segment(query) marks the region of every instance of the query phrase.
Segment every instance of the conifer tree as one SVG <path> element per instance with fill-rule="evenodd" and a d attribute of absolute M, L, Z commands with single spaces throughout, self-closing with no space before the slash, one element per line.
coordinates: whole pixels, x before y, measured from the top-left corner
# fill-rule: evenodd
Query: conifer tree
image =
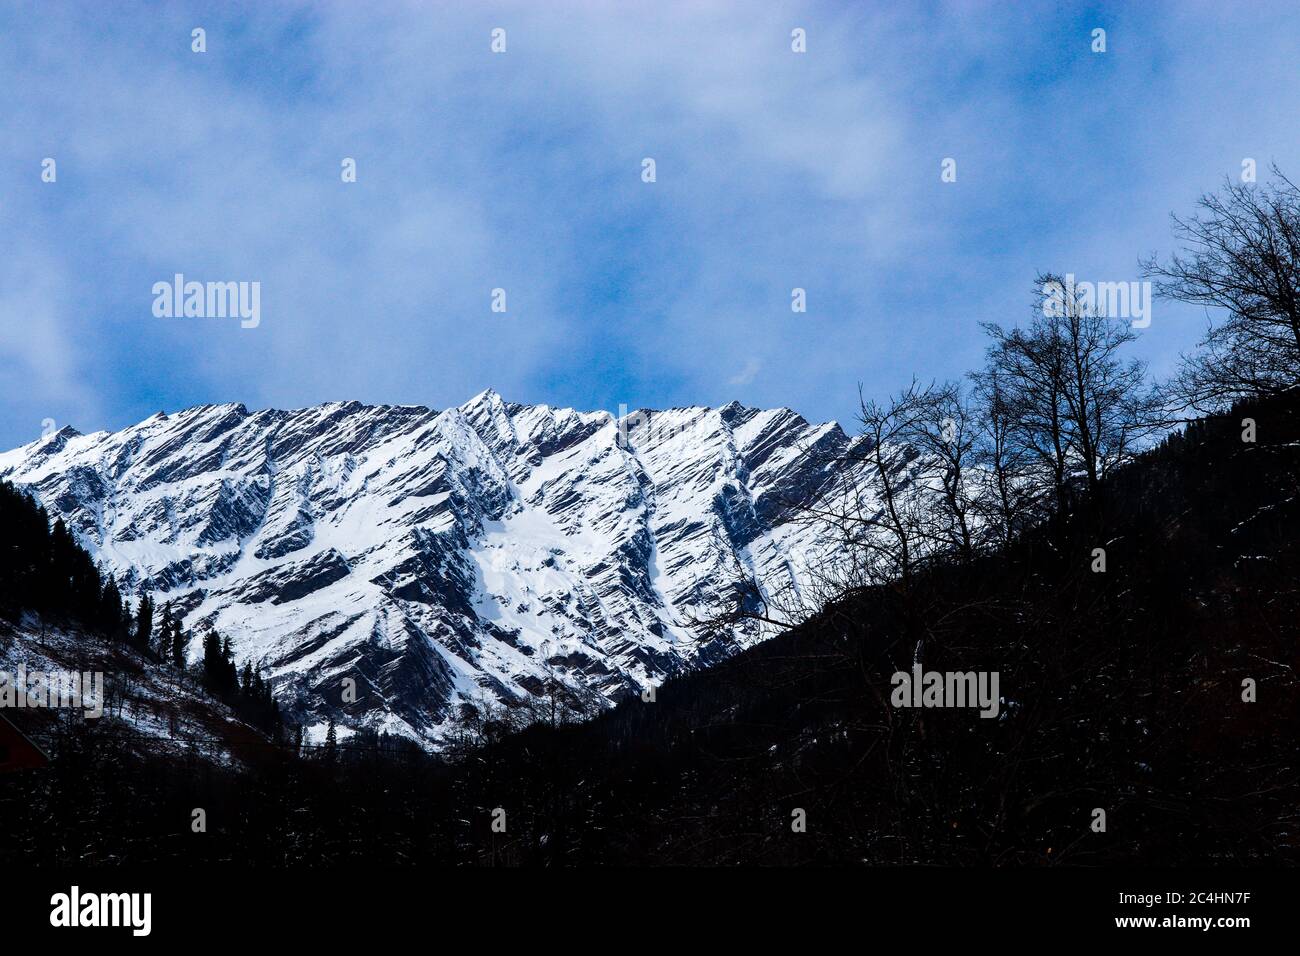
<path fill-rule="evenodd" d="M 328 723 L 325 741 L 325 746 L 324 757 L 327 763 L 333 764 L 337 756 L 337 735 L 335 722 L 332 717 Z"/>
<path fill-rule="evenodd" d="M 184 632 L 177 621 L 172 621 L 170 654 L 172 662 L 177 668 L 184 671 L 186 663 L 186 648 L 188 644 L 188 634 Z"/>
<path fill-rule="evenodd" d="M 222 686 L 222 675 L 224 671 L 220 637 L 213 631 L 208 630 L 203 637 L 202 678 L 204 686 L 212 693 L 219 694 Z"/>
<path fill-rule="evenodd" d="M 118 586 L 113 578 L 109 576 L 100 595 L 98 621 L 100 630 L 111 640 L 117 642 L 123 635 L 123 619 L 124 615 L 123 604 Z"/>
<path fill-rule="evenodd" d="M 154 613 L 154 605 L 149 595 L 145 592 L 140 600 L 135 619 L 135 640 L 138 646 L 145 652 L 153 651 Z"/>
<path fill-rule="evenodd" d="M 164 660 L 170 659 L 172 640 L 172 629 L 174 625 L 170 603 L 164 605 L 161 614 L 157 616 L 157 642 L 159 655 Z"/>

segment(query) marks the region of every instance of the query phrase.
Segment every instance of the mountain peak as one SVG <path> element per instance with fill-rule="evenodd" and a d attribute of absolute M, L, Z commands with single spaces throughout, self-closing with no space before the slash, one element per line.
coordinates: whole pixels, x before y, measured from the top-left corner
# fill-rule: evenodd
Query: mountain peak
<path fill-rule="evenodd" d="M 482 406 L 498 406 L 503 404 L 503 400 L 499 394 L 495 389 L 488 387 L 478 393 L 466 402 L 462 404 L 461 408 L 466 409 Z"/>
<path fill-rule="evenodd" d="M 242 403 L 198 406 L 121 430 L 82 437 L 67 427 L 47 442 L 0 455 L 0 475 L 28 489 L 72 530 L 110 574 L 172 606 L 194 633 L 211 626 L 270 673 L 283 703 L 301 720 L 381 728 L 433 743 L 462 705 L 524 703 L 551 679 L 562 680 L 579 697 L 609 702 L 655 683 L 698 654 L 717 655 L 765 636 L 757 624 L 739 626 L 720 643 L 701 646 L 688 622 L 716 612 L 727 594 L 784 587 L 818 549 L 830 546 L 792 516 L 788 504 L 824 485 L 825 459 L 839 440 L 786 411 L 764 412 L 737 403 L 640 412 L 645 421 L 627 421 L 624 443 L 610 413 L 507 403 L 491 388 L 446 411 L 342 401 L 289 411 L 267 409 L 251 414 Z M 335 704 L 340 680 L 361 675 L 370 695 L 345 712 Z"/>

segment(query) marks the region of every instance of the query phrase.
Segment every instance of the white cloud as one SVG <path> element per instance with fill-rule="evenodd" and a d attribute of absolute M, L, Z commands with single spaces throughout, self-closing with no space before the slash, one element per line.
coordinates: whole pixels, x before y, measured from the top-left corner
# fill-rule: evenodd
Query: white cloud
<path fill-rule="evenodd" d="M 1177 17 L 1125 6 L 1109 12 L 1110 59 L 1072 53 L 1081 24 L 1029 8 L 907 10 L 833 5 L 679 2 L 651 4 L 285 5 L 233 9 L 172 6 L 143 18 L 87 6 L 55 19 L 36 6 L 0 12 L 0 86 L 17 92 L 0 116 L 0 236 L 28 256 L 0 305 L 0 345 L 11 359 L 0 402 L 26 400 L 21 380 L 39 379 L 40 401 L 75 410 L 91 428 L 197 400 L 293 405 L 338 398 L 451 405 L 491 384 L 510 398 L 615 407 L 726 401 L 725 387 L 747 386 L 747 400 L 795 407 L 814 418 L 850 415 L 858 381 L 886 391 L 911 374 L 956 375 L 980 355 L 979 320 L 1019 318 L 1037 268 L 1126 279 L 1138 256 L 1168 242 L 1166 216 L 1249 155 L 1286 161 L 1297 151 L 1290 57 L 1270 13 L 1179 7 Z M 151 320 L 149 285 L 172 274 L 262 281 L 264 322 L 256 331 Z M 1156 313 L 1148 347 L 1168 354 L 1185 345 Z M 36 165 L 45 154 L 59 157 L 60 183 L 40 185 Z M 510 313 L 494 316 L 487 299 L 494 286 L 508 289 Z M 210 53 L 189 53 L 189 29 L 203 22 Z M 490 54 L 488 32 L 506 26 L 510 52 Z M 939 159 L 958 158 L 958 183 L 940 184 Z M 789 312 L 791 287 L 808 288 L 808 313 Z M 359 182 L 339 182 L 341 157 L 357 158 Z M 808 30 L 808 53 L 790 52 L 789 30 Z M 658 183 L 640 182 L 640 160 L 657 158 Z"/>
<path fill-rule="evenodd" d="M 750 384 L 755 378 L 762 367 L 762 362 L 754 358 L 750 358 L 746 362 L 742 370 L 728 379 L 728 384 L 734 386 L 741 386 Z"/>

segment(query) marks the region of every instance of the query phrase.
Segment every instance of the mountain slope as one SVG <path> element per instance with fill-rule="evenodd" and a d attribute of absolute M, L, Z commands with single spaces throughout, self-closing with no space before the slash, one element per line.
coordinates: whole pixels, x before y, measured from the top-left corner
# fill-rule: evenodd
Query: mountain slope
<path fill-rule="evenodd" d="M 52 625 L 34 615 L 24 615 L 21 620 L 0 620 L 0 671 L 14 687 L 25 687 L 20 674 L 95 674 L 95 692 L 85 690 L 84 706 L 67 708 L 38 707 L 6 708 L 2 713 L 41 747 L 51 751 L 75 738 L 83 744 L 101 739 L 120 742 L 124 753 L 160 756 L 179 761 L 193 756 L 223 766 L 239 767 L 271 745 L 263 732 L 243 721 L 233 709 L 206 692 L 195 677 L 153 662 L 128 645 L 110 642 L 79 627 L 64 624 Z"/>
<path fill-rule="evenodd" d="M 972 562 L 930 568 L 905 588 L 886 586 L 849 593 L 811 621 L 713 666 L 669 679 L 650 701 L 630 700 L 586 723 L 503 735 L 451 772 L 456 804 L 481 811 L 466 826 L 449 825 L 450 861 L 536 865 L 922 864 L 932 866 L 1294 865 L 1299 859 L 1300 766 L 1295 737 L 1300 709 L 1300 392 L 1243 403 L 1226 415 L 1197 421 L 1106 479 L 1103 503 L 1030 529 L 1018 542 Z M 923 639 L 926 670 L 999 672 L 1002 701 L 997 720 L 960 707 L 898 708 L 891 699 L 893 673 L 910 670 Z M 509 838 L 491 832 L 489 810 L 500 805 L 510 817 Z M 1092 571 L 1093 547 L 1106 546 L 1108 571 Z M 1258 424 L 1258 441 L 1241 439 L 1246 419 Z"/>
<path fill-rule="evenodd" d="M 150 751 L 130 755 L 111 734 L 85 743 L 40 770 L 0 776 L 0 814 L 22 838 L 0 844 L 3 862 L 162 862 L 192 866 L 517 865 L 663 865 L 1190 866 L 1295 865 L 1300 782 L 1294 728 L 1300 724 L 1300 586 L 1300 397 L 1292 396 L 1194 425 L 1105 480 L 1105 510 L 1065 514 L 969 564 L 933 565 L 904 588 L 889 585 L 856 590 L 800 627 L 707 667 L 669 678 L 652 697 L 633 697 L 587 722 L 510 731 L 505 721 L 469 721 L 455 747 L 430 755 L 367 732 L 333 748 L 251 747 L 242 767 L 202 769 Z M 898 708 L 890 701 L 891 674 L 912 665 L 922 635 L 926 669 L 999 671 L 1001 698 L 997 720 L 963 707 Z M 192 807 L 206 807 L 213 827 L 197 841 L 187 836 Z M 1090 570 L 1100 522 L 1109 561 L 1105 574 Z M 1242 417 L 1258 421 L 1258 443 L 1241 441 Z"/>
<path fill-rule="evenodd" d="M 752 624 L 702 645 L 689 623 L 724 606 L 740 586 L 797 587 L 808 566 L 830 547 L 792 519 L 789 500 L 814 501 L 853 443 L 835 423 L 813 426 L 789 410 L 758 411 L 737 405 L 614 415 L 507 403 L 491 390 L 452 410 L 339 403 L 293 411 L 249 411 L 242 405 L 204 406 L 156 416 L 119 432 L 81 435 L 69 428 L 0 456 L 0 474 L 34 494 L 125 587 L 173 604 L 191 628 L 213 627 L 231 638 L 238 656 L 263 662 L 290 710 L 321 733 L 325 719 L 434 741 L 467 704 L 478 711 L 538 694 L 553 677 L 589 709 L 660 681 L 689 659 L 715 659 L 766 636 Z M 343 699 L 348 677 L 357 683 L 356 702 Z"/>

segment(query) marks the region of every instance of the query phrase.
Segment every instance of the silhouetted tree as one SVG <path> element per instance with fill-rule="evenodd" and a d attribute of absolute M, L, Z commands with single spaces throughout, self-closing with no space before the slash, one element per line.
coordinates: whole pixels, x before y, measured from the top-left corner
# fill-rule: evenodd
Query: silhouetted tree
<path fill-rule="evenodd" d="M 1123 320 L 1101 315 L 1085 299 L 1082 292 L 1054 274 L 1042 274 L 1037 279 L 1038 301 L 1028 327 L 1005 329 L 993 322 L 983 325 L 992 340 L 983 376 L 997 385 L 1000 405 L 1007 417 L 1008 435 L 1037 467 L 1036 483 L 1049 488 L 1058 511 L 1069 512 L 1081 491 L 1092 501 L 1098 497 L 1103 479 L 1131 456 L 1162 419 L 1155 394 L 1145 380 L 1146 365 L 1135 358 L 1125 360 L 1119 351 L 1137 337 Z"/>
<path fill-rule="evenodd" d="M 1217 412 L 1237 397 L 1275 394 L 1295 387 L 1300 378 L 1300 190 L 1274 165 L 1271 170 L 1274 181 L 1266 186 L 1227 181 L 1219 193 L 1203 195 L 1198 204 L 1200 212 L 1185 219 L 1173 214 L 1174 234 L 1184 247 L 1163 264 L 1154 256 L 1142 262 L 1146 274 L 1154 280 L 1158 296 L 1224 310 L 1222 315 L 1213 315 L 1199 349 L 1186 357 L 1181 371 L 1173 383 L 1173 392 L 1185 407 Z"/>
<path fill-rule="evenodd" d="M 113 642 L 122 641 L 128 634 L 129 611 L 124 607 L 119 588 L 113 577 L 109 575 L 101 593 L 99 611 L 100 627 L 102 631 Z"/>
<path fill-rule="evenodd" d="M 154 651 L 153 643 L 154 623 L 154 605 L 149 595 L 146 593 L 141 596 L 135 618 L 134 633 L 135 642 L 143 650 L 150 653 Z"/>
<path fill-rule="evenodd" d="M 334 719 L 330 718 L 328 723 L 323 754 L 324 761 L 329 764 L 334 764 L 337 759 L 337 736 L 336 725 Z"/>

